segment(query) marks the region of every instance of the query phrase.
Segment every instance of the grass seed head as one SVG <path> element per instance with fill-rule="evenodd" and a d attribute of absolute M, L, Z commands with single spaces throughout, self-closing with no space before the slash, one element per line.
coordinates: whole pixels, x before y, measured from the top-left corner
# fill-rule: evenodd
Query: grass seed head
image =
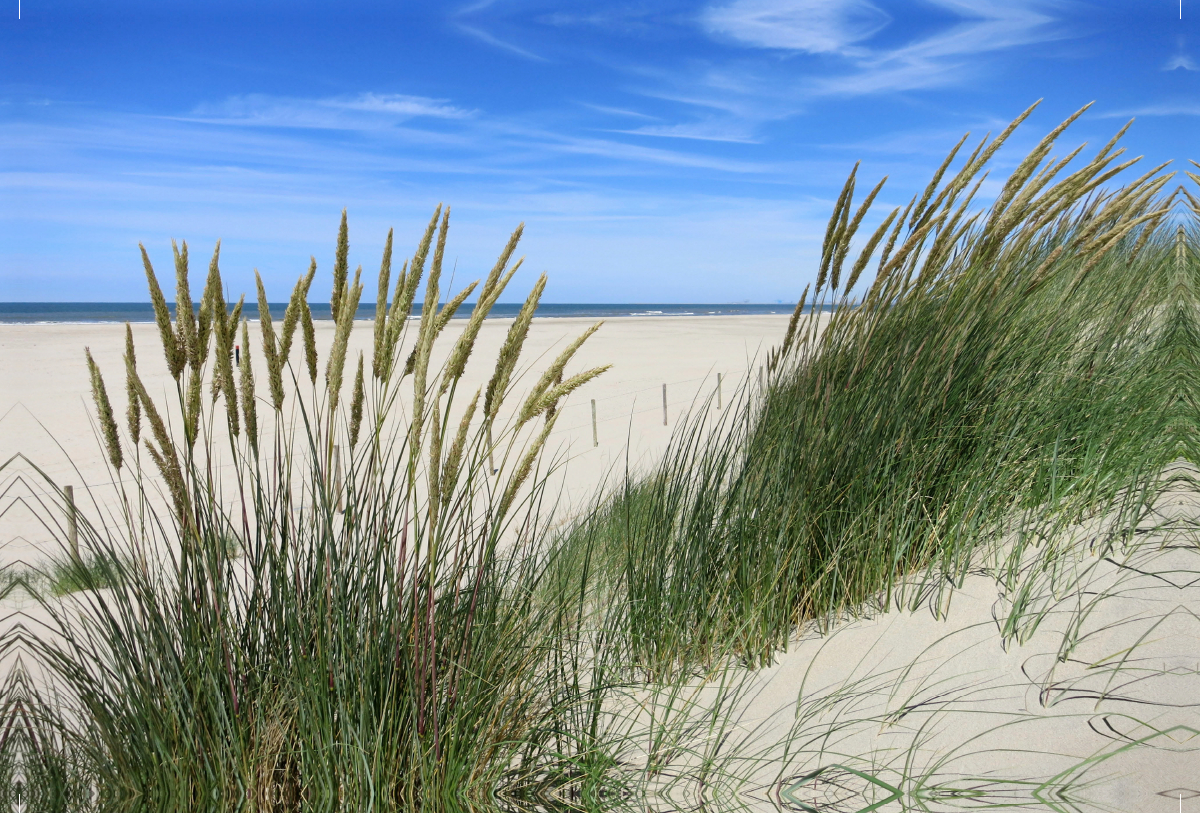
<path fill-rule="evenodd" d="M 333 282 L 331 296 L 331 313 L 336 320 L 342 305 L 342 299 L 346 291 L 348 272 L 348 237 L 347 210 L 343 209 L 339 226 L 333 273 Z"/>
<path fill-rule="evenodd" d="M 442 442 L 441 409 L 440 398 L 435 398 L 431 412 L 431 422 L 428 469 L 428 504 L 429 522 L 431 529 L 436 527 L 442 498 L 441 489 L 441 475 L 442 469 L 441 448 Z"/>
<path fill-rule="evenodd" d="M 128 428 L 134 445 L 138 445 L 140 441 L 141 419 L 141 411 L 140 400 L 135 383 L 136 373 L 136 357 L 132 333 L 131 324 L 126 322 L 125 360 L 126 370 L 126 388 L 128 403 L 126 415 Z"/>
<path fill-rule="evenodd" d="M 363 415 L 363 410 L 365 395 L 364 388 L 364 357 L 360 351 L 352 398 L 350 422 L 350 448 L 352 449 L 356 446 L 359 436 Z"/>
<path fill-rule="evenodd" d="M 193 449 L 199 434 L 199 423 L 202 407 L 201 403 L 202 391 L 202 377 L 199 371 L 191 371 L 188 376 L 188 382 L 186 400 L 184 408 L 184 434 L 189 450 Z"/>
<path fill-rule="evenodd" d="M 360 281 L 361 267 L 357 271 L 353 284 L 342 299 L 340 312 L 335 316 L 336 324 L 334 341 L 327 364 L 326 377 L 330 414 L 335 411 L 340 400 L 340 392 L 343 381 L 346 356 L 349 339 L 362 290 Z"/>
<path fill-rule="evenodd" d="M 528 400 L 520 415 L 520 423 L 524 422 L 539 414 L 545 413 L 548 420 L 552 420 L 557 413 L 557 406 L 560 401 L 572 392 L 610 369 L 612 365 L 606 365 L 585 371 L 555 385 L 545 392 L 537 401 L 531 404 Z"/>
<path fill-rule="evenodd" d="M 548 420 L 533 443 L 529 445 L 509 480 L 499 503 L 498 516 L 506 516 L 514 501 L 520 489 L 525 483 L 532 471 L 533 467 L 557 421 L 558 414 Z"/>
<path fill-rule="evenodd" d="M 544 402 L 549 394 L 561 386 L 563 373 L 566 366 L 581 346 L 603 325 L 603 320 L 594 324 L 565 348 L 530 390 L 519 416 L 519 424 L 523 424 L 533 417 L 549 408 Z M 551 406 L 558 401 L 558 397 L 547 401 Z"/>
<path fill-rule="evenodd" d="M 92 392 L 109 460 L 115 469 L 119 471 L 122 465 L 122 452 L 116 423 L 112 408 L 101 373 L 92 356 L 89 348 L 84 348 L 90 373 Z"/>
<path fill-rule="evenodd" d="M 186 357 L 179 346 L 173 327 L 169 309 L 144 246 L 139 243 L 145 272 L 155 314 L 155 320 L 159 330 L 160 338 L 169 372 L 177 382 L 186 361 Z"/>
<path fill-rule="evenodd" d="M 301 300 L 306 301 L 308 292 L 316 270 L 316 263 L 315 258 L 311 258 L 310 267 L 306 275 L 298 279 L 285 313 L 280 335 L 279 355 L 282 364 L 286 364 L 290 355 L 290 350 L 295 331 L 298 325 L 302 310 Z"/>
<path fill-rule="evenodd" d="M 452 382 L 461 378 L 473 349 L 483 322 L 499 297 L 523 262 L 523 258 L 517 261 L 504 275 L 492 282 L 490 276 L 473 309 L 466 327 L 456 343 L 448 361 L 443 377 L 441 392 L 446 391 Z M 515 246 L 515 242 L 510 238 L 510 245 Z"/>
<path fill-rule="evenodd" d="M 442 490 L 442 504 L 443 510 L 447 507 L 458 479 L 462 465 L 462 458 L 471 422 L 476 411 L 482 390 L 478 388 L 461 419 L 444 464 L 441 486 Z"/>
<path fill-rule="evenodd" d="M 807 284 L 802 295 L 790 319 L 784 340 L 775 358 L 775 363 L 773 367 L 788 353 L 792 346 L 794 341 L 798 325 L 804 309 L 810 288 Z"/>
<path fill-rule="evenodd" d="M 927 186 L 912 211 L 908 224 L 909 229 L 913 228 L 926 212 L 926 208 L 931 198 L 938 187 L 945 172 L 971 133 L 966 133 L 947 155 Z M 938 204 L 936 202 L 931 209 L 936 209 Z"/>
<path fill-rule="evenodd" d="M 506 393 L 509 381 L 518 361 L 530 324 L 547 281 L 546 275 L 542 273 L 511 326 L 498 356 L 495 368 L 486 390 L 484 406 L 484 416 L 490 422 L 495 420 Z"/>
<path fill-rule="evenodd" d="M 221 310 L 220 318 L 224 317 L 225 304 L 221 288 L 222 284 L 219 267 L 220 240 L 217 240 L 202 296 L 197 329 L 198 345 L 201 366 L 206 362 L 212 330 L 217 318 L 216 311 Z"/>
<path fill-rule="evenodd" d="M 439 334 L 446 326 L 463 303 L 470 295 L 478 285 L 478 281 L 474 281 L 468 285 L 439 311 L 437 320 L 435 326 L 435 335 Z"/>
<path fill-rule="evenodd" d="M 841 233 L 846 227 L 849 207 L 851 203 L 856 180 L 856 175 L 860 162 L 856 162 L 835 204 L 833 212 L 828 223 L 822 247 L 822 253 L 815 290 L 819 291 L 824 287 L 840 237 Z"/>
<path fill-rule="evenodd" d="M 489 296 L 500 282 L 501 277 L 523 234 L 524 223 L 522 222 L 516 228 L 511 235 L 505 247 L 502 251 L 492 269 L 485 280 L 484 286 L 481 292 L 481 298 Z"/>
<path fill-rule="evenodd" d="M 376 310 L 374 325 L 373 360 L 373 374 L 375 378 L 381 378 L 384 370 L 383 365 L 386 347 L 388 296 L 388 290 L 390 286 L 390 274 L 393 240 L 393 230 L 389 229 L 386 240 L 379 274 Z"/>
<path fill-rule="evenodd" d="M 386 381 L 390 379 L 395 360 L 396 350 L 404 331 L 415 294 L 415 284 L 408 272 L 408 263 L 406 259 L 396 281 L 392 302 L 388 309 L 387 322 L 384 334 L 384 344 L 379 361 L 379 379 Z"/>
<path fill-rule="evenodd" d="M 255 269 L 260 325 L 263 337 L 263 352 L 267 367 L 269 388 L 274 409 L 279 412 L 282 408 L 284 395 L 282 375 L 283 360 L 280 356 L 265 289 L 257 269 Z"/>
<path fill-rule="evenodd" d="M 315 330 L 311 311 L 305 300 L 302 304 L 302 311 L 300 319 L 303 335 L 306 365 L 311 383 L 315 385 L 318 372 L 318 358 L 315 339 Z"/>
<path fill-rule="evenodd" d="M 852 269 L 846 284 L 847 293 L 853 289 L 875 250 L 883 235 L 900 212 L 899 208 L 895 208 L 876 230 L 861 251 Z"/>
<path fill-rule="evenodd" d="M 241 333 L 240 393 L 241 397 L 241 411 L 244 418 L 248 439 L 256 455 L 258 451 L 258 431 L 255 392 L 255 388 L 251 358 L 248 329 L 248 321 L 243 318 Z"/>
<path fill-rule="evenodd" d="M 842 267 L 849 250 L 850 242 L 877 195 L 883 187 L 887 180 L 886 175 L 871 191 L 860 206 L 854 217 L 842 231 L 837 245 L 831 273 L 831 290 L 837 290 Z M 848 293 L 853 284 L 849 283 L 844 291 Z M 845 209 L 848 213 L 849 206 Z"/>
<path fill-rule="evenodd" d="M 187 363 L 194 371 L 200 368 L 200 355 L 196 325 L 189 285 L 188 247 L 185 240 L 182 244 L 182 250 L 178 248 L 172 240 L 176 274 L 176 324 L 179 349 Z"/>
<path fill-rule="evenodd" d="M 154 440 L 158 445 L 156 449 L 150 438 L 145 438 L 144 442 L 168 486 L 181 525 L 187 524 L 189 515 L 189 502 L 184 478 L 175 447 L 165 423 L 135 369 L 130 365 L 127 372 L 140 400 L 142 410 L 151 429 Z"/>

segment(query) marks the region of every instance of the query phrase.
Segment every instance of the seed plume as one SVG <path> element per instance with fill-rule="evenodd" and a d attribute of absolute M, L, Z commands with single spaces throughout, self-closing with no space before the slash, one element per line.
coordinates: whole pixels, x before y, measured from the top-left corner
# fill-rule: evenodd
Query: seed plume
<path fill-rule="evenodd" d="M 122 452 L 118 434 L 117 426 L 101 373 L 93 358 L 89 348 L 84 348 L 91 379 L 92 392 L 109 460 L 113 467 L 119 471 L 122 465 Z"/>
<path fill-rule="evenodd" d="M 137 388 L 134 382 L 136 375 L 136 358 L 132 334 L 131 324 L 126 322 L 125 362 L 126 368 L 126 389 L 128 401 L 128 405 L 126 414 L 128 427 L 135 448 L 140 441 L 141 419 L 141 407 Z"/>

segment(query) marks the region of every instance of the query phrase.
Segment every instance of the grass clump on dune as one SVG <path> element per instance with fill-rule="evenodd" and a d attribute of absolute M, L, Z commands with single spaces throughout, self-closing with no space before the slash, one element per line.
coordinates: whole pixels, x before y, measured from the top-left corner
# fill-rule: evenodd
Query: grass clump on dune
<path fill-rule="evenodd" d="M 131 567 L 131 562 L 113 563 L 100 558 L 80 559 L 55 563 L 43 579 L 50 593 L 56 597 L 83 590 L 95 590 L 111 588 L 121 583 L 123 573 Z"/>
<path fill-rule="evenodd" d="M 114 469 L 146 461 L 165 486 L 167 513 L 154 509 L 153 478 L 139 474 L 133 494 L 122 496 L 124 531 L 105 533 L 81 521 L 81 545 L 100 561 L 144 563 L 123 569 L 115 590 L 76 592 L 67 603 L 39 597 L 52 622 L 51 633 L 26 642 L 62 693 L 55 731 L 89 769 L 96 807 L 169 809 L 414 809 L 488 801 L 541 728 L 558 724 L 545 668 L 561 607 L 531 600 L 538 576 L 540 455 L 561 400 L 604 368 L 564 375 L 578 342 L 518 401 L 512 387 L 530 319 L 546 280 L 540 280 L 510 330 L 486 389 L 464 394 L 459 386 L 482 321 L 521 264 L 512 257 L 522 230 L 517 229 L 487 277 L 437 308 L 449 213 L 438 210 L 392 288 L 390 233 L 381 264 L 372 359 L 351 358 L 347 347 L 363 285 L 347 268 L 347 229 L 343 218 L 333 276 L 335 339 L 326 359 L 319 360 L 306 298 L 316 265 L 299 280 L 282 323 L 272 324 L 260 281 L 261 337 L 251 350 L 249 324 L 225 300 L 215 252 L 197 314 L 190 307 L 187 244 L 175 251 L 178 315 L 173 322 L 148 257 L 142 256 L 177 402 L 157 403 L 141 380 L 131 342 L 127 350 L 125 427 L 119 425 L 101 373 L 89 356 L 104 448 Z M 453 314 L 474 290 L 478 302 L 443 366 L 431 365 L 432 348 Z M 423 283 L 425 306 L 407 337 L 410 311 Z M 240 368 L 231 359 L 235 340 L 242 348 Z M 304 366 L 290 363 L 302 342 Z"/>
<path fill-rule="evenodd" d="M 1010 532 L 1029 543 L 1123 492 L 1142 493 L 1176 453 L 1167 428 L 1174 396 L 1161 388 L 1160 360 L 1170 355 L 1164 308 L 1176 285 L 1191 285 L 1161 224 L 1170 213 L 1161 166 L 1113 193 L 1100 185 L 1126 166 L 1114 139 L 1078 169 L 1050 156 L 1055 140 L 1075 116 L 1053 131 L 1018 165 L 989 209 L 970 208 L 987 160 L 1029 111 L 998 137 L 983 140 L 955 171 L 960 141 L 924 191 L 886 216 L 851 264 L 851 240 L 880 187 L 856 206 L 852 173 L 829 224 L 814 294 L 801 300 L 783 343 L 769 356 L 769 386 L 763 395 L 748 393 L 715 430 L 703 429 L 704 414 L 676 436 L 663 462 L 649 476 L 630 479 L 575 528 L 564 544 L 604 549 L 608 572 L 596 581 L 603 604 L 620 604 L 632 657 L 657 672 L 735 654 L 749 663 L 768 663 L 802 623 L 827 620 L 870 601 L 917 603 L 964 576 L 978 545 Z M 858 302 L 848 296 L 872 258 L 877 274 Z M 822 330 L 824 305 L 834 305 Z"/>

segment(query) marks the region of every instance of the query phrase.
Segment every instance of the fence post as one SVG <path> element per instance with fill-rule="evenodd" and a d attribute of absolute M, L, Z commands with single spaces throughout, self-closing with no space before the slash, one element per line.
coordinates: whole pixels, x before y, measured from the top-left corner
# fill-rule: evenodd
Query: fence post
<path fill-rule="evenodd" d="M 67 485 L 63 487 L 67 509 L 67 530 L 70 549 L 73 560 L 78 560 L 79 556 L 78 541 L 78 528 L 77 513 L 75 505 L 73 485 Z"/>
<path fill-rule="evenodd" d="M 662 386 L 663 400 L 663 425 L 668 426 L 667 399 L 667 386 L 665 382 Z"/>
<path fill-rule="evenodd" d="M 333 486 L 336 490 L 337 498 L 337 502 L 336 507 L 338 512 L 343 512 L 344 508 L 343 500 L 342 479 L 342 470 L 340 456 L 340 445 L 334 445 L 333 450 Z"/>
<path fill-rule="evenodd" d="M 598 448 L 597 418 L 596 403 L 595 399 L 591 399 L 591 412 L 593 436 L 593 446 Z"/>
<path fill-rule="evenodd" d="M 717 390 L 716 394 L 717 398 L 717 409 L 722 410 L 722 377 L 721 373 L 717 373 Z"/>

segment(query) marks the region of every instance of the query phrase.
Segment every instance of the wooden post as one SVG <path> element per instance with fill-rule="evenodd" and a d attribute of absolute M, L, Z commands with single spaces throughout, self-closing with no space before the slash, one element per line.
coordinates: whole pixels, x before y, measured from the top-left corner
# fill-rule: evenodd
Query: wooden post
<path fill-rule="evenodd" d="M 717 389 L 716 393 L 717 401 L 717 408 L 718 410 L 722 409 L 722 375 L 719 373 L 717 373 Z"/>
<path fill-rule="evenodd" d="M 593 446 L 598 448 L 597 418 L 596 403 L 595 399 L 591 399 L 591 411 L 593 435 Z"/>
<path fill-rule="evenodd" d="M 70 549 L 73 560 L 79 559 L 78 536 L 78 528 L 77 513 L 75 505 L 73 486 L 67 484 L 64 488 L 64 492 L 67 509 L 67 532 Z"/>
<path fill-rule="evenodd" d="M 344 508 L 343 500 L 342 477 L 342 470 L 340 456 L 340 445 L 334 445 L 333 450 L 333 487 L 336 491 L 337 499 L 336 508 L 338 512 L 343 512 Z"/>
<path fill-rule="evenodd" d="M 663 397 L 663 425 L 668 426 L 667 399 L 667 385 L 664 383 L 662 387 Z"/>

